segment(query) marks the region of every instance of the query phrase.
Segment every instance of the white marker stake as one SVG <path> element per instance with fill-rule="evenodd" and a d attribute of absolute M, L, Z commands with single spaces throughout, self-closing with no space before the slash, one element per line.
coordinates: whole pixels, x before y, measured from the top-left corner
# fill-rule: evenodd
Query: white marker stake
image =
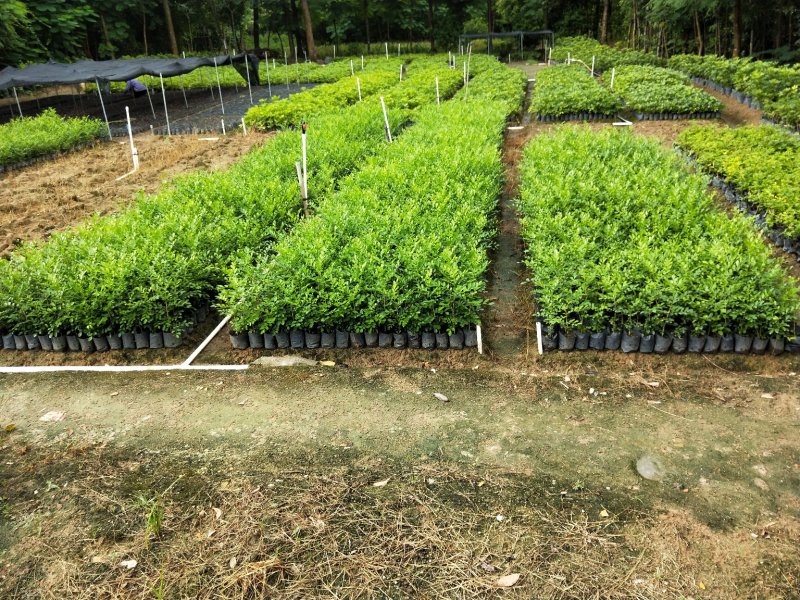
<path fill-rule="evenodd" d="M 285 51 L 285 63 L 286 81 L 287 95 L 290 91 L 289 81 L 288 64 L 288 57 Z"/>
<path fill-rule="evenodd" d="M 592 57 L 591 70 L 591 76 L 594 77 L 595 63 L 595 56 Z"/>
<path fill-rule="evenodd" d="M 307 162 L 307 124 L 303 122 L 302 129 L 302 167 L 303 179 L 302 183 L 304 199 L 308 200 L 308 185 Z"/>
<path fill-rule="evenodd" d="M 221 111 L 223 115 L 225 114 L 223 98 L 222 97 L 221 85 L 220 80 L 217 62 L 215 57 L 213 60 L 217 79 L 219 96 L 220 97 Z"/>
<path fill-rule="evenodd" d="M 21 118 L 23 115 L 17 93 L 16 87 L 13 87 L 14 96 L 15 98 L 18 109 Z"/>
<path fill-rule="evenodd" d="M 138 152 L 136 148 L 135 148 L 131 124 L 129 111 L 129 107 L 127 106 L 125 107 L 127 123 L 127 128 L 128 132 L 133 166 L 134 171 L 138 170 L 139 166 L 139 161 Z"/>
<path fill-rule="evenodd" d="M 552 47 L 549 48 L 548 58 L 547 62 L 548 66 L 551 64 L 552 58 Z"/>
<path fill-rule="evenodd" d="M 333 58 L 335 61 L 336 57 L 336 44 L 334 44 L 333 47 Z"/>
<path fill-rule="evenodd" d="M 271 83 L 271 79 L 269 61 L 269 60 L 265 51 L 265 61 L 266 71 L 268 82 L 268 92 L 270 100 L 272 98 Z"/>
<path fill-rule="evenodd" d="M 614 84 L 616 68 L 612 68 L 612 72 L 610 84 L 610 89 L 612 89 L 613 91 Z"/>
<path fill-rule="evenodd" d="M 224 135 L 226 135 L 226 132 L 224 119 L 221 119 L 222 129 L 223 136 Z"/>
<path fill-rule="evenodd" d="M 390 143 L 393 141 L 389 124 L 387 111 L 383 95 L 380 98 L 383 114 L 385 125 L 385 130 L 387 139 Z"/>
<path fill-rule="evenodd" d="M 463 81 L 466 86 L 467 80 L 467 65 L 466 60 L 463 64 Z"/>
<path fill-rule="evenodd" d="M 360 82 L 360 78 L 356 77 L 356 80 L 358 95 L 359 102 L 363 101 L 362 100 L 362 96 Z"/>
<path fill-rule="evenodd" d="M 248 134 L 245 122 L 244 117 L 242 117 L 241 120 L 242 125 L 243 133 L 245 136 Z"/>
<path fill-rule="evenodd" d="M 476 327 L 477 341 L 477 345 L 479 354 L 483 354 L 482 329 L 481 331 L 481 325 L 477 325 Z"/>
<path fill-rule="evenodd" d="M 354 74 L 354 67 L 352 59 L 350 60 L 351 76 L 355 75 Z"/>
<path fill-rule="evenodd" d="M 437 106 L 440 106 L 440 97 L 439 86 L 439 82 L 438 75 L 435 79 L 436 89 L 437 102 Z"/>
<path fill-rule="evenodd" d="M 401 63 L 400 68 L 400 72 L 399 81 L 401 81 L 402 83 L 403 77 L 403 66 Z"/>
<path fill-rule="evenodd" d="M 166 121 L 168 136 L 171 136 L 171 131 L 168 113 L 167 104 L 164 87 L 163 78 L 162 74 L 160 72 L 159 74 L 162 92 L 162 96 L 164 105 Z"/>
<path fill-rule="evenodd" d="M 361 55 L 361 70 L 363 71 L 365 67 L 365 64 L 364 55 Z"/>
<path fill-rule="evenodd" d="M 536 324 L 537 347 L 539 355 L 543 355 L 542 327 L 541 322 L 537 321 Z"/>
<path fill-rule="evenodd" d="M 247 79 L 249 95 L 251 106 L 253 103 L 253 98 L 251 85 L 250 70 L 250 64 L 249 55 L 245 52 L 244 56 L 245 58 L 245 66 L 247 75 Z"/>
<path fill-rule="evenodd" d="M 571 54 L 572 53 L 568 52 L 567 65 L 571 64 Z"/>
<path fill-rule="evenodd" d="M 386 42 L 385 45 L 385 51 L 387 61 L 389 59 L 388 46 L 388 42 Z"/>

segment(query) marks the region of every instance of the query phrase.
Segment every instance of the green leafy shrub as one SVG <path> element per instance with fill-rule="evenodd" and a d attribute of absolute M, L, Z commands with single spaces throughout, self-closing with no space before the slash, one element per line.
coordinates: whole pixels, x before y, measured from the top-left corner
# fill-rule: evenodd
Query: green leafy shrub
<path fill-rule="evenodd" d="M 582 128 L 563 127 L 554 133 L 535 137 L 525 150 L 520 208 L 527 263 L 533 274 L 539 312 L 546 322 L 570 330 L 592 331 L 640 329 L 643 333 L 746 334 L 781 337 L 792 335 L 800 306 L 796 285 L 743 216 L 730 217 L 716 209 L 702 177 L 689 174 L 679 158 L 662 149 L 657 143 L 623 131 L 593 132 Z"/>
<path fill-rule="evenodd" d="M 264 256 L 244 255 L 232 271 L 228 284 L 220 293 L 223 309 L 233 314 L 232 327 L 237 331 L 258 330 L 269 333 L 284 328 L 367 331 L 382 330 L 450 331 L 479 321 L 493 222 L 491 216 L 500 192 L 503 172 L 499 151 L 506 116 L 519 104 L 520 76 L 495 62 L 496 68 L 474 77 L 468 96 L 463 89 L 454 99 L 440 106 L 421 107 L 414 117 L 414 124 L 400 139 L 368 161 L 363 168 L 342 182 L 339 191 L 319 204 L 314 217 L 303 221 Z M 497 89 L 509 90 L 508 97 L 496 102 Z"/>
<path fill-rule="evenodd" d="M 530 108 L 530 112 L 543 116 L 561 117 L 565 115 L 579 113 L 589 113 L 593 115 L 610 115 L 620 109 L 620 102 L 609 90 L 599 85 L 595 79 L 581 65 L 556 66 L 543 70 L 538 73 Z"/>
<path fill-rule="evenodd" d="M 749 126 L 734 128 L 711 126 L 695 126 L 684 131 L 678 136 L 677 144 L 695 158 L 704 171 L 722 177 L 747 195 L 749 201 L 765 212 L 768 226 L 780 228 L 788 238 L 800 239 L 800 139 L 789 133 L 771 126 Z"/>
<path fill-rule="evenodd" d="M 12 119 L 9 123 L 0 126 L 0 165 L 10 165 L 34 158 L 68 150 L 74 147 L 94 140 L 105 132 L 105 125 L 102 121 L 86 117 L 78 118 L 64 118 L 58 115 L 55 109 L 49 108 L 36 117 L 24 117 Z"/>
<path fill-rule="evenodd" d="M 661 65 L 663 61 L 653 54 L 635 50 L 615 48 L 606 46 L 591 38 L 581 36 L 558 38 L 552 50 L 552 60 L 565 63 L 569 58 L 578 59 L 590 67 L 594 56 L 595 60 L 595 72 L 601 72 L 625 65 Z"/>
<path fill-rule="evenodd" d="M 712 96 L 690 85 L 686 75 L 673 70 L 657 67 L 632 65 L 618 68 L 616 72 L 613 91 L 621 97 L 627 106 L 638 113 L 651 114 L 660 114 L 665 113 L 687 115 L 718 112 L 723 108 L 723 104 Z M 603 77 L 610 85 L 610 76 L 607 72 Z"/>

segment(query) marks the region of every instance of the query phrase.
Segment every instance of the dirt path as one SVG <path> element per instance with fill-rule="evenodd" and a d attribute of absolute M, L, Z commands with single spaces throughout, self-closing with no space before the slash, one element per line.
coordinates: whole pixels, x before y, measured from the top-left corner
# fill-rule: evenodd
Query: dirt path
<path fill-rule="evenodd" d="M 216 136 L 216 141 L 202 141 L 200 136 L 179 136 L 165 137 L 142 134 L 135 137 L 141 167 L 138 172 L 120 181 L 115 179 L 131 170 L 128 140 L 116 140 L 0 175 L 0 256 L 11 250 L 17 242 L 41 239 L 53 232 L 77 223 L 96 213 L 106 214 L 127 206 L 138 192 L 153 193 L 172 177 L 198 169 L 221 169 L 236 161 L 252 147 L 265 141 L 268 136 L 252 133 L 247 136 L 240 135 Z"/>
<path fill-rule="evenodd" d="M 514 598 L 584 598 L 600 590 L 609 598 L 789 598 L 800 580 L 800 436 L 800 402 L 796 361 L 769 373 L 751 370 L 753 362 L 713 367 L 704 360 L 643 365 L 634 360 L 564 361 L 549 355 L 536 371 L 311 368 L 226 374 L 88 375 L 0 378 L 0 425 L 16 424 L 13 432 L 0 434 L 0 596 L 11 598 L 140 598 L 162 588 L 165 597 L 363 597 L 367 590 L 392 597 L 496 597 L 495 581 L 503 574 L 521 573 L 520 582 L 505 595 Z M 634 463 L 647 455 L 662 466 L 663 479 L 651 482 L 638 476 Z M 41 421 L 50 410 L 64 413 L 62 421 Z M 448 404 L 433 398 L 433 391 L 448 394 Z M 157 530 L 146 516 L 159 513 Z M 133 559 L 138 565 L 130 570 L 119 563 Z"/>

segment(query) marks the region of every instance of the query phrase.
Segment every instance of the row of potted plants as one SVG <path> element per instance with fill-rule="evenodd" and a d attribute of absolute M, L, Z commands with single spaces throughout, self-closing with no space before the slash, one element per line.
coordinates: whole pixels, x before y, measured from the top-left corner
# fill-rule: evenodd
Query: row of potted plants
<path fill-rule="evenodd" d="M 701 169 L 712 177 L 712 182 L 723 191 L 727 199 L 746 211 L 756 214 L 758 219 L 771 230 L 773 239 L 790 252 L 800 253 L 800 139 L 784 130 L 771 126 L 746 126 L 735 128 L 727 128 L 710 125 L 692 127 L 680 133 L 676 143 Z"/>
<path fill-rule="evenodd" d="M 609 90 L 599 84 L 582 65 L 559 65 L 538 72 L 529 112 L 536 114 L 538 120 L 564 119 L 569 120 L 573 115 L 585 116 L 589 119 L 598 118 L 605 118 L 617 112 L 621 106 L 619 99 Z"/>
<path fill-rule="evenodd" d="M 63 118 L 52 108 L 48 108 L 35 117 L 18 117 L 0 126 L 0 173 L 6 167 L 12 167 L 24 162 L 70 150 L 93 142 L 107 131 L 102 121 L 86 117 L 74 118 Z"/>
<path fill-rule="evenodd" d="M 476 324 L 485 301 L 481 296 L 494 224 L 491 215 L 501 188 L 502 172 L 499 150 L 506 117 L 518 109 L 524 78 L 496 62 L 496 67 L 472 78 L 470 90 L 462 89 L 451 102 L 423 107 L 414 115 L 414 124 L 402 137 L 341 183 L 340 190 L 318 205 L 314 217 L 303 221 L 267 254 L 244 254 L 232 270 L 228 285 L 221 291 L 222 309 L 232 315 L 233 342 L 244 344 L 244 334 L 256 340 L 295 330 L 298 346 L 308 333 L 317 337 L 355 332 L 357 343 L 371 335 L 397 336 L 408 344 L 423 343 L 423 331 L 458 345 L 458 331 Z M 509 90 L 505 102 L 493 100 L 499 89 Z"/>
<path fill-rule="evenodd" d="M 752 339 L 771 340 L 775 352 L 782 350 L 787 339 L 794 340 L 800 307 L 800 296 L 796 284 L 742 215 L 730 218 L 716 209 L 703 177 L 688 173 L 679 158 L 661 148 L 655 141 L 637 137 L 626 131 L 592 131 L 568 127 L 534 138 L 524 152 L 522 193 L 519 204 L 526 247 L 526 261 L 533 275 L 538 313 L 551 339 L 556 332 L 566 337 L 562 346 L 600 348 L 621 348 L 624 334 L 628 351 L 653 346 L 682 351 L 684 342 L 719 348 L 740 336 L 740 347 L 752 348 Z"/>
<path fill-rule="evenodd" d="M 195 308 L 214 296 L 216 287 L 224 281 L 226 268 L 234 253 L 244 248 L 264 252 L 283 233 L 293 227 L 300 217 L 301 205 L 295 163 L 300 157 L 300 132 L 286 130 L 224 172 L 202 172 L 183 177 L 154 196 L 142 196 L 130 208 L 115 216 L 97 217 L 73 229 L 55 233 L 47 242 L 26 244 L 0 263 L 0 334 L 70 336 L 92 339 L 124 332 L 168 332 L 178 339 L 193 324 Z M 384 127 L 380 105 L 374 100 L 312 119 L 308 152 L 310 204 L 334 190 L 337 180 L 350 172 L 383 145 Z M 396 134 L 405 119 L 399 111 L 389 110 L 391 127 Z"/>
<path fill-rule="evenodd" d="M 702 118 L 717 117 L 724 106 L 721 102 L 705 92 L 694 87 L 690 84 L 687 76 L 677 71 L 653 66 L 630 65 L 617 68 L 614 74 L 613 91 L 621 97 L 627 107 L 636 113 L 638 118 L 664 117 L 669 118 Z M 611 86 L 611 75 L 607 71 L 603 76 L 603 80 L 607 85 Z"/>

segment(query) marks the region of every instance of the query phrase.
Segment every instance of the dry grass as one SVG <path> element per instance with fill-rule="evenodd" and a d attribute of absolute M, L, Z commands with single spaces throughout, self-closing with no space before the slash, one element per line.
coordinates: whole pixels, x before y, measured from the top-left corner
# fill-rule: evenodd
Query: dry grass
<path fill-rule="evenodd" d="M 798 591 L 800 560 L 793 551 L 800 538 L 797 523 L 771 523 L 770 538 L 750 539 L 746 532 L 714 532 L 684 513 L 650 514 L 630 511 L 631 503 L 619 497 L 612 506 L 598 504 L 598 491 L 567 488 L 516 474 L 437 463 L 406 466 L 387 464 L 377 459 L 315 457 L 313 466 L 298 458 L 234 455 L 212 458 L 176 452 L 130 456 L 98 447 L 49 453 L 7 448 L 0 474 L 7 487 L 5 513 L 13 518 L 10 549 L 0 556 L 0 595 L 4 598 L 81 599 L 186 598 L 496 598 L 499 576 L 517 571 L 523 575 L 517 586 L 502 592 L 505 597 L 553 599 L 586 598 L 620 599 L 702 597 L 727 598 L 788 598 Z M 136 496 L 157 496 L 165 511 L 164 527 L 145 549 L 146 512 Z M 132 571 L 120 566 L 120 561 L 133 558 L 139 563 Z M 384 488 L 371 484 L 390 477 Z"/>

